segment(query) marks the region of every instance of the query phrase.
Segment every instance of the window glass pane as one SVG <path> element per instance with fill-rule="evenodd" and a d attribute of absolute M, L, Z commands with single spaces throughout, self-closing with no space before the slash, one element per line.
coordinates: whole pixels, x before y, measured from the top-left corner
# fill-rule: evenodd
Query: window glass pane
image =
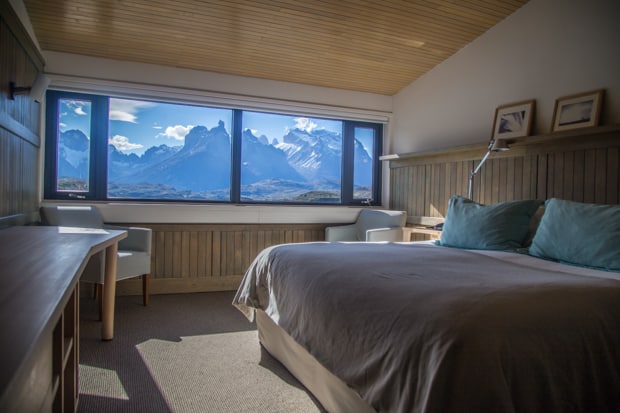
<path fill-rule="evenodd" d="M 353 198 L 358 199 L 371 200 L 373 191 L 373 159 L 375 140 L 375 129 L 371 128 L 355 127 L 354 130 L 354 179 Z"/>
<path fill-rule="evenodd" d="M 319 203 L 339 203 L 341 198 L 342 138 L 343 122 L 339 121 L 295 116 L 261 113 L 244 111 L 241 156 L 241 201 Z"/>
<path fill-rule="evenodd" d="M 89 192 L 90 151 L 91 115 L 92 105 L 90 101 L 69 99 L 60 99 L 58 110 L 57 163 L 56 190 L 60 192 Z"/>
<path fill-rule="evenodd" d="M 108 197 L 115 198 L 197 200 L 230 201 L 231 162 L 231 140 L 232 110 L 134 100 L 111 98 L 109 114 L 108 177 Z"/>

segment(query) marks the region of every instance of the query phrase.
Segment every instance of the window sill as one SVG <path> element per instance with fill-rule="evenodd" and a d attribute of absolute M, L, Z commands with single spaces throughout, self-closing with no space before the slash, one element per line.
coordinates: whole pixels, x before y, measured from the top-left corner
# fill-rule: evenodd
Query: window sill
<path fill-rule="evenodd" d="M 333 223 L 349 223 L 354 221 L 361 207 L 335 205 L 331 206 L 293 205 L 243 205 L 221 204 L 197 204 L 118 202 L 88 202 L 100 208 L 105 221 L 117 223 L 189 223 L 248 224 Z M 79 204 L 87 202 L 64 201 L 53 201 L 49 200 L 42 203 L 49 205 Z"/>

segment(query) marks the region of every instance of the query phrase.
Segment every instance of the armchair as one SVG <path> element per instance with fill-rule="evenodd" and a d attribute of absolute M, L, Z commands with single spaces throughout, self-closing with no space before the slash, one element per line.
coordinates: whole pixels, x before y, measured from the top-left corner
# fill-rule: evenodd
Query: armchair
<path fill-rule="evenodd" d="M 333 226 L 325 228 L 325 239 L 330 242 L 339 241 L 362 241 L 366 242 L 383 241 L 403 241 L 403 228 L 406 223 L 406 211 L 400 211 L 386 210 L 362 209 L 355 223 L 349 225 Z"/>
<path fill-rule="evenodd" d="M 115 226 L 105 224 L 99 210 L 94 206 L 41 206 L 40 211 L 42 225 L 79 227 L 84 228 L 98 228 L 127 231 L 128 236 L 119 242 L 118 246 L 117 269 L 116 280 L 120 280 L 142 276 L 143 304 L 148 306 L 149 298 L 149 280 L 151 269 L 151 229 L 147 228 Z M 101 287 L 103 283 L 105 260 L 105 251 L 91 257 L 80 280 L 97 284 L 97 295 L 101 304 Z"/>

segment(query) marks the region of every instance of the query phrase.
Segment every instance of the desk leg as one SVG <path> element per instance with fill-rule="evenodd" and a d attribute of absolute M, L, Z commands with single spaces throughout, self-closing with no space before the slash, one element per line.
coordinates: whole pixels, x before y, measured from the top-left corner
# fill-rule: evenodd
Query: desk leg
<path fill-rule="evenodd" d="M 104 281 L 102 303 L 102 340 L 112 340 L 114 332 L 114 317 L 115 299 L 116 279 L 117 257 L 118 245 L 115 243 L 106 248 L 106 253 Z"/>

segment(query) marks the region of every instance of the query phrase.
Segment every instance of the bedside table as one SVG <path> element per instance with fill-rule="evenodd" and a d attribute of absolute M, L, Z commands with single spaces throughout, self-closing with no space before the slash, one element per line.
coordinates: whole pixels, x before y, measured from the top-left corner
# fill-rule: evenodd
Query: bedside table
<path fill-rule="evenodd" d="M 411 241 L 412 234 L 421 234 L 426 235 L 432 240 L 439 240 L 441 236 L 441 230 L 435 229 L 431 227 L 419 226 L 414 227 L 403 227 L 403 241 L 407 242 Z"/>

